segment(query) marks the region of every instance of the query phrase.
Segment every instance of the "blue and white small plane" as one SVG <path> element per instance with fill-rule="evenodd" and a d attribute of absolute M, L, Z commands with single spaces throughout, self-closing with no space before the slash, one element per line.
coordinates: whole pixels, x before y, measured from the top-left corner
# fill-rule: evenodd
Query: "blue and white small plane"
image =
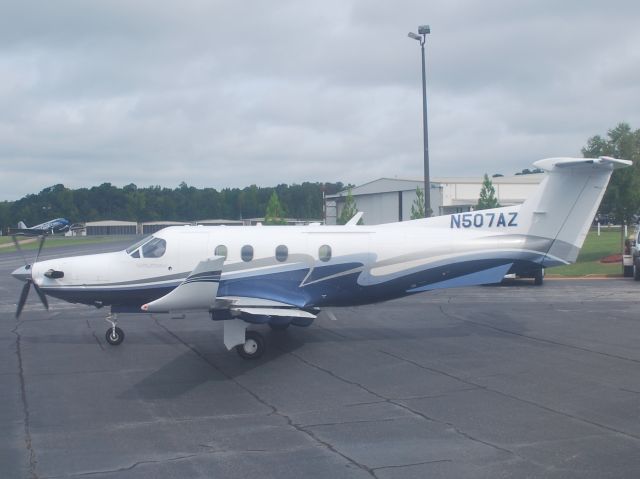
<path fill-rule="evenodd" d="M 70 221 L 64 218 L 57 218 L 31 227 L 29 227 L 22 221 L 19 222 L 17 228 L 10 228 L 9 233 L 13 235 L 35 236 L 46 235 L 50 235 L 68 232 L 70 228 Z"/>
<path fill-rule="evenodd" d="M 246 329 L 251 324 L 266 324 L 275 330 L 310 325 L 322 308 L 373 303 L 436 289 L 501 282 L 506 273 L 527 275 L 540 269 L 575 262 L 614 168 L 629 166 L 631 161 L 603 157 L 594 159 L 572 158 L 554 158 L 537 161 L 535 165 L 548 173 L 533 195 L 520 205 L 374 226 L 357 226 L 357 218 L 346 226 L 271 227 L 267 226 L 233 227 L 178 226 L 166 228 L 122 251 L 39 261 L 13 271 L 13 276 L 25 282 L 16 313 L 22 312 L 31 284 L 46 307 L 46 295 L 70 302 L 110 308 L 106 341 L 112 345 L 121 344 L 125 334 L 117 325 L 117 313 L 172 313 L 199 311 L 209 313 L 212 319 L 224 321 L 224 344 L 246 358 L 258 358 L 265 349 L 263 337 L 256 331 Z"/>

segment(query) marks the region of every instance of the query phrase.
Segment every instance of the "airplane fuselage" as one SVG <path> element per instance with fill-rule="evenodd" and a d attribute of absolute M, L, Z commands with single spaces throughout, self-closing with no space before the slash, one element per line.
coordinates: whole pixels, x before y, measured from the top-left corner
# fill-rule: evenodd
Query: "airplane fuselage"
<path fill-rule="evenodd" d="M 139 310 L 141 305 L 165 295 L 180 284 L 203 258 L 226 255 L 217 297 L 252 297 L 279 302 L 302 308 L 368 303 L 386 300 L 421 291 L 466 284 L 470 274 L 482 274 L 486 283 L 499 281 L 517 262 L 524 268 L 540 268 L 544 257 L 544 245 L 525 251 L 523 247 L 532 240 L 516 233 L 518 207 L 511 207 L 498 213 L 511 220 L 493 224 L 476 220 L 476 226 L 460 227 L 456 215 L 423 220 L 424 226 L 408 227 L 412 222 L 374 226 L 307 226 L 201 227 L 183 226 L 167 228 L 153 235 L 155 240 L 164 242 L 162 255 L 155 251 L 145 252 L 145 245 L 123 251 L 91 256 L 91 262 L 85 256 L 41 261 L 34 266 L 33 278 L 46 294 L 72 302 L 111 306 L 124 310 Z M 44 275 L 49 270 L 65 272 L 63 278 L 50 278 Z M 473 283 L 477 285 L 478 277 L 472 276 Z"/>

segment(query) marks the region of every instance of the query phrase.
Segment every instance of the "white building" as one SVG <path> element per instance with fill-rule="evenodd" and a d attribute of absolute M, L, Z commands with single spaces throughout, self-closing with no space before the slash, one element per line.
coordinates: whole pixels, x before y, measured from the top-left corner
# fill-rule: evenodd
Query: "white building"
<path fill-rule="evenodd" d="M 358 210 L 364 212 L 363 220 L 365 224 L 377 224 L 409 220 L 411 216 L 411 208 L 416 198 L 416 187 L 423 187 L 423 179 L 400 179 L 382 178 L 353 188 L 351 192 Z M 431 182 L 430 198 L 433 215 L 442 215 L 473 210 L 478 201 L 483 181 L 483 177 L 473 178 L 433 178 Z M 527 175 L 506 176 L 491 178 L 500 205 L 505 206 L 522 203 L 536 188 L 545 174 L 531 174 Z M 342 211 L 348 191 L 346 190 L 337 194 L 325 196 L 326 224 L 335 224 Z"/>

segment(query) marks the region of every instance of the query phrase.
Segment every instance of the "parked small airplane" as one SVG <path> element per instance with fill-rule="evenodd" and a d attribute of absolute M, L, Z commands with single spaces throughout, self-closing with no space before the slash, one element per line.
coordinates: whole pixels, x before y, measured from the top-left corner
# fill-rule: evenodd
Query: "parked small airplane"
<path fill-rule="evenodd" d="M 16 235 L 34 236 L 45 235 L 50 235 L 67 232 L 70 228 L 70 221 L 64 218 L 58 218 L 30 227 L 28 227 L 22 220 L 18 224 L 18 228 L 9 228 L 9 234 Z"/>
<path fill-rule="evenodd" d="M 224 344 L 246 358 L 258 358 L 265 349 L 263 337 L 256 331 L 246 330 L 249 324 L 267 324 L 276 331 L 292 325 L 308 327 L 323 308 L 379 302 L 429 290 L 500 282 L 507 273 L 526 275 L 541 269 L 575 261 L 614 169 L 631 165 L 630 161 L 603 157 L 595 159 L 554 158 L 537 161 L 534 165 L 548 172 L 536 192 L 521 205 L 373 226 L 358 226 L 356 217 L 346 226 L 259 227 L 227 227 L 180 226 L 166 228 L 120 252 L 37 261 L 14 271 L 13 276 L 25 282 L 17 307 L 17 317 L 22 312 L 31 284 L 47 308 L 47 295 L 70 302 L 110 308 L 106 338 L 108 344 L 117 345 L 123 341 L 124 333 L 117 325 L 117 314 L 127 312 L 168 313 L 199 311 L 210 313 L 212 320 L 224 320 Z"/>

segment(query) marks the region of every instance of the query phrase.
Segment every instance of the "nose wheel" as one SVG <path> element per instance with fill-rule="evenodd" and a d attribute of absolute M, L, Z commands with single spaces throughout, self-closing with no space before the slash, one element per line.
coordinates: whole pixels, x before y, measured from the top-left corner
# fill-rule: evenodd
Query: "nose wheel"
<path fill-rule="evenodd" d="M 124 332 L 121 328 L 117 327 L 117 314 L 109 314 L 105 320 L 112 325 L 106 332 L 105 337 L 108 344 L 114 346 L 118 345 L 122 343 L 125 337 Z"/>

